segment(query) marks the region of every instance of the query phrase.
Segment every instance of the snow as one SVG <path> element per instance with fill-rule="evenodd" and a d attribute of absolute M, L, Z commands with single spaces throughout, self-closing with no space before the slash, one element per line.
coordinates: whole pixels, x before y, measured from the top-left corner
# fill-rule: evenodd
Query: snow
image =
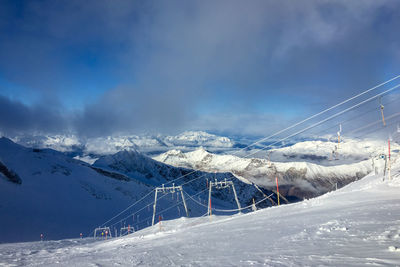
<path fill-rule="evenodd" d="M 321 164 L 319 165 L 329 166 L 353 163 L 362 161 L 377 156 L 382 153 L 387 153 L 387 140 L 359 139 L 343 138 L 340 143 L 328 141 L 306 141 L 297 143 L 291 146 L 276 149 L 272 149 L 267 152 L 272 161 L 288 162 L 289 161 L 302 161 Z M 400 148 L 399 144 L 393 143 L 393 150 L 398 151 Z M 332 154 L 337 151 L 337 156 Z"/>
<path fill-rule="evenodd" d="M 281 192 L 286 196 L 294 197 L 301 199 L 322 194 L 332 190 L 338 183 L 339 187 L 361 178 L 372 171 L 383 172 L 385 161 L 378 156 L 387 153 L 387 141 L 344 139 L 337 151 L 339 160 L 329 160 L 329 156 L 337 144 L 332 142 L 314 141 L 301 142 L 284 148 L 274 149 L 263 153 L 270 153 L 271 161 L 267 159 L 239 157 L 232 155 L 225 155 L 210 153 L 201 147 L 197 150 L 185 153 L 175 149 L 154 157 L 155 160 L 175 166 L 188 168 L 211 172 L 229 172 L 242 181 L 247 183 L 251 182 L 262 186 L 267 189 L 272 190 L 276 187 L 275 177 L 278 176 L 280 185 L 287 187 Z M 392 156 L 399 155 L 400 146 L 392 142 Z M 321 157 L 328 158 L 320 161 Z"/>
<path fill-rule="evenodd" d="M 187 131 L 175 136 L 168 136 L 163 140 L 167 143 L 172 144 L 169 146 L 194 146 L 217 147 L 224 147 L 229 148 L 233 146 L 234 144 L 230 139 L 226 137 L 222 137 L 207 133 L 203 131 Z"/>
<path fill-rule="evenodd" d="M 179 182 L 191 181 L 190 185 L 185 186 L 184 191 L 191 195 L 204 192 L 195 197 L 203 203 L 207 197 L 206 178 L 214 178 L 214 174 L 196 172 L 189 174 L 190 170 L 173 167 L 156 161 L 134 150 L 118 152 L 114 155 L 104 156 L 92 165 L 71 158 L 60 152 L 49 149 L 35 149 L 23 147 L 5 138 L 0 138 L 0 229 L 7 229 L 0 233 L 0 242 L 16 242 L 37 240 L 41 233 L 45 234 L 46 239 L 56 239 L 76 237 L 82 232 L 85 236 L 95 228 L 145 195 L 147 196 L 139 206 L 134 206 L 113 221 L 112 231 L 119 230 L 125 222 L 133 223 L 132 213 L 135 212 L 134 225 L 135 229 L 147 227 L 151 221 L 153 194 L 154 187 L 185 175 Z M 169 219 L 177 218 L 184 211 L 181 204 L 167 211 L 163 211 L 172 205 L 176 204 L 181 196 L 160 194 L 160 200 L 157 205 L 157 210 L 164 218 Z M 261 197 L 253 186 L 245 185 L 235 180 L 235 185 L 242 205 L 246 205 L 253 197 L 257 200 Z M 222 192 L 213 196 L 213 203 L 220 208 L 230 209 L 236 207 L 232 194 Z M 187 202 L 191 216 L 199 216 L 205 213 L 204 207 L 187 198 Z M 215 177 L 219 179 L 230 178 L 228 174 L 220 174 Z"/>
<path fill-rule="evenodd" d="M 113 210 L 118 210 L 129 205 L 150 191 L 152 187 L 131 179 L 118 179 L 100 174 L 88 165 L 80 161 L 74 160 L 57 151 L 47 149 L 41 150 L 22 147 L 5 138 L 0 138 L 0 161 L 19 176 L 22 184 L 12 183 L 0 174 L 0 229 L 4 229 L 0 235 L 0 242 L 10 242 L 36 240 L 41 233 L 45 233 L 47 239 L 57 239 L 77 236 L 81 232 L 86 233 L 91 231 L 93 226 L 104 221 Z"/>
<path fill-rule="evenodd" d="M 78 156 L 80 155 L 76 156 L 75 155 L 74 159 L 82 161 L 87 163 L 91 165 L 99 158 L 91 158 L 93 157 L 86 155 L 88 156 Z"/>
<path fill-rule="evenodd" d="M 83 146 L 81 142 L 77 136 L 70 134 L 72 135 L 52 135 L 54 136 L 48 135 L 43 136 L 37 135 L 29 136 L 17 136 L 12 138 L 13 141 L 17 143 L 22 144 L 25 146 L 39 148 L 50 148 L 62 152 L 70 152 L 76 150 L 75 148 Z"/>
<path fill-rule="evenodd" d="M 0 245 L 0 265 L 11 266 L 29 265 L 36 266 L 138 266 L 250 266 L 359 266 L 371 265 L 384 266 L 398 266 L 400 262 L 400 220 L 398 214 L 400 207 L 400 162 L 393 162 L 393 180 L 383 179 L 382 175 L 371 174 L 338 190 L 319 197 L 288 205 L 277 206 L 246 214 L 223 217 L 219 216 L 194 218 L 184 218 L 163 222 L 152 227 L 139 231 L 127 236 L 108 240 L 81 239 L 7 244 Z"/>
<path fill-rule="evenodd" d="M 232 148 L 235 143 L 228 138 L 207 133 L 202 131 L 187 131 L 175 136 L 155 135 L 120 135 L 101 137 L 95 137 L 84 139 L 80 138 L 75 135 L 33 135 L 17 136 L 10 138 L 15 142 L 25 146 L 39 148 L 49 148 L 63 152 L 74 152 L 79 154 L 78 156 L 85 158 L 90 155 L 107 155 L 114 154 L 123 150 L 135 149 L 144 152 L 152 154 L 160 151 L 164 152 L 172 148 L 176 148 L 187 151 L 191 150 L 195 147 L 203 146 L 217 151 Z"/>

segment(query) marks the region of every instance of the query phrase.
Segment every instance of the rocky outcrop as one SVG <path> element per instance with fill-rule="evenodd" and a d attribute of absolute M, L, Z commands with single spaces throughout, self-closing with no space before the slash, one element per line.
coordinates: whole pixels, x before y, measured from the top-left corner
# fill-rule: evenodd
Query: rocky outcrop
<path fill-rule="evenodd" d="M 0 161 L 0 174 L 1 174 L 9 181 L 16 184 L 22 184 L 22 180 L 17 173 L 7 167 L 4 163 Z"/>

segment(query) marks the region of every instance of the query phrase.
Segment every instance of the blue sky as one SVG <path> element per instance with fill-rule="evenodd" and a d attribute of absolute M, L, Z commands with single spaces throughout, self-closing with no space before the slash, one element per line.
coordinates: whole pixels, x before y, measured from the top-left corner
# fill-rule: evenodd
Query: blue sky
<path fill-rule="evenodd" d="M 233 134 L 266 135 L 270 132 L 325 108 L 400 73 L 399 1 L 155 1 L 61 1 L 4 1 L 0 2 L 0 115 L 0 131 L 4 133 L 74 133 L 91 136 L 125 133 L 175 133 L 185 130 L 201 130 Z"/>

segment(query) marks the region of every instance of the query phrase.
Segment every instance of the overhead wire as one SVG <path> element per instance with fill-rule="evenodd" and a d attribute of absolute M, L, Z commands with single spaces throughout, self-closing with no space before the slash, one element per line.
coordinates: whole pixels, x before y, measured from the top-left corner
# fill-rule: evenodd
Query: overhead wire
<path fill-rule="evenodd" d="M 339 127 L 340 123 L 341 125 L 345 125 L 352 121 L 357 120 L 358 120 L 362 117 L 364 117 L 369 114 L 378 110 L 379 109 L 375 107 L 370 109 L 369 109 L 366 111 L 362 112 L 362 114 L 357 114 L 354 116 L 341 121 L 336 123 L 332 126 L 327 127 L 321 130 L 319 130 L 319 134 L 322 135 L 328 133 L 331 129 Z M 398 99 L 394 99 L 383 104 L 386 106 L 389 106 L 397 101 L 400 101 L 400 98 L 396 98 Z M 347 134 L 350 132 L 346 132 Z"/>
<path fill-rule="evenodd" d="M 354 105 L 344 110 L 332 115 L 327 118 L 315 123 L 311 125 L 286 137 L 274 142 L 271 144 L 263 147 L 259 149 L 255 152 L 250 153 L 250 155 L 253 155 L 268 148 L 270 148 L 274 145 L 286 140 L 290 138 L 298 135 L 321 124 L 349 111 L 376 98 L 383 95 L 388 93 L 400 87 L 400 84 L 397 85 L 383 92 L 373 96 Z"/>
<path fill-rule="evenodd" d="M 157 215 L 158 215 L 171 209 L 177 206 L 182 204 L 183 202 L 183 200 L 182 200 L 177 203 L 171 206 L 169 206 L 169 207 L 155 213 Z M 141 223 L 146 222 L 148 220 L 152 218 L 152 216 L 150 216 L 136 223 L 136 225 L 137 225 Z M 194 195 L 192 196 L 196 196 L 206 191 L 207 190 L 209 189 L 207 188 L 203 190 L 198 192 Z"/>
<path fill-rule="evenodd" d="M 253 207 L 254 204 L 252 204 L 246 207 L 242 207 L 238 209 L 229 209 L 231 210 L 221 209 L 213 208 L 211 207 L 212 210 L 222 212 L 230 212 L 239 211 Z M 200 205 L 206 208 L 209 208 L 209 206 L 202 203 L 198 201 L 191 196 L 186 192 L 185 192 L 189 198 L 190 199 Z M 273 193 L 272 193 L 268 196 L 266 196 L 262 199 L 256 202 L 255 205 L 256 205 L 268 199 L 275 194 Z"/>
<path fill-rule="evenodd" d="M 236 155 L 240 152 L 250 147 L 265 141 L 280 134 L 306 122 L 325 113 L 361 96 L 397 79 L 400 78 L 400 74 L 388 80 L 373 87 L 362 92 L 339 103 L 326 109 L 303 120 L 290 126 L 271 135 L 264 138 L 258 140 L 239 150 L 234 152 L 232 155 Z M 348 111 L 379 96 L 383 95 L 399 87 L 400 84 L 385 91 L 359 103 L 338 113 L 308 127 L 284 138 L 274 142 L 268 146 L 264 146 L 257 151 L 246 155 L 245 158 L 246 158 L 274 145 L 282 142 L 290 138 L 306 131 L 323 123 Z M 153 189 L 146 195 L 141 199 L 128 207 L 101 225 L 104 225 L 111 221 L 125 212 L 134 206 L 141 201 L 146 197 L 152 193 L 156 189 Z M 164 184 L 169 184 L 173 182 L 177 181 L 194 173 L 200 170 L 193 170 L 188 173 L 174 179 L 168 181 Z M 196 180 L 210 174 L 207 173 L 200 176 L 195 179 Z M 185 184 L 189 184 L 192 180 L 185 182 Z"/>
<path fill-rule="evenodd" d="M 399 78 L 400 78 L 400 75 L 398 75 L 394 77 L 371 88 L 364 91 L 339 103 L 324 110 L 305 119 L 286 128 L 275 133 L 271 135 L 261 139 L 239 150 L 240 151 L 242 151 L 256 144 L 258 144 L 278 135 L 306 122 L 325 113 L 338 107 L 344 104 L 376 89 Z"/>

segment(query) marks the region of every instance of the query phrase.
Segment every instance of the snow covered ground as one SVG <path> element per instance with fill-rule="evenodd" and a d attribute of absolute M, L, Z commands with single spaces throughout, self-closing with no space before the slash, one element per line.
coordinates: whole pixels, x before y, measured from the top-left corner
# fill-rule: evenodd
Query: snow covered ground
<path fill-rule="evenodd" d="M 316 198 L 293 204 L 269 208 L 246 214 L 223 217 L 180 219 L 162 222 L 161 227 L 156 225 L 125 237 L 98 241 L 91 239 L 5 244 L 0 245 L 0 266 L 122 266 L 169 266 L 173 265 L 188 266 L 321 266 L 400 266 L 400 165 L 398 161 L 392 167 L 392 180 L 383 180 L 383 174 L 371 174 L 343 188 Z"/>

